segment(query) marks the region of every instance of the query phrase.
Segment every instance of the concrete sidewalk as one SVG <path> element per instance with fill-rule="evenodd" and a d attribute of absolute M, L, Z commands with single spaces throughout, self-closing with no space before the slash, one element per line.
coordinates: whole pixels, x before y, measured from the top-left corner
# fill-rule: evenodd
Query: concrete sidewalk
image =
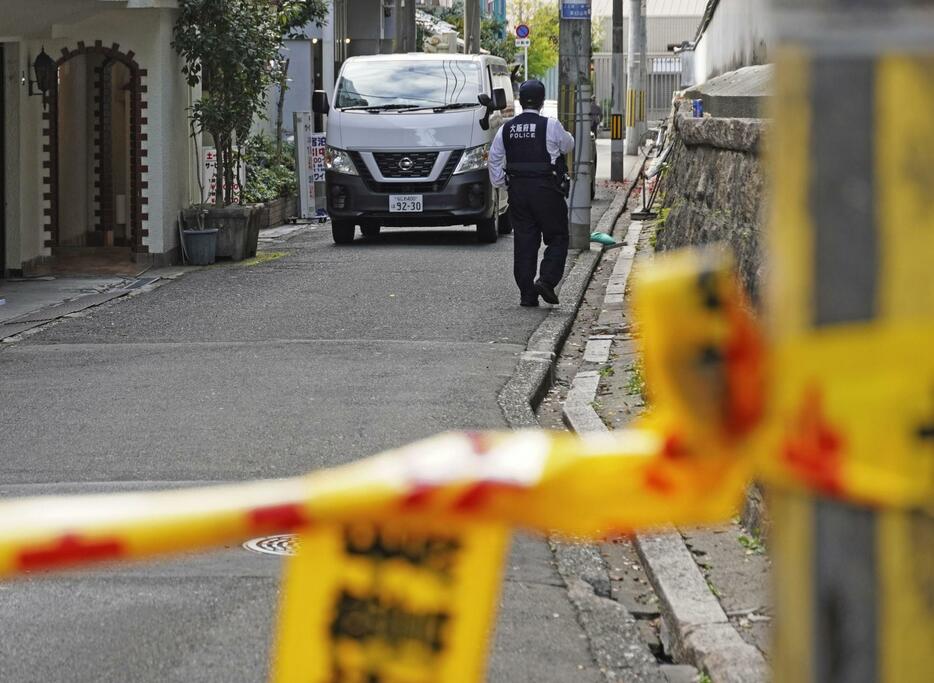
<path fill-rule="evenodd" d="M 178 265 L 160 268 L 148 268 L 135 277 L 107 275 L 50 275 L 35 277 L 0 279 L 0 341 L 12 338 L 66 317 L 72 317 L 92 308 L 121 297 L 143 293 L 198 269 L 197 266 Z M 270 249 L 282 244 L 309 229 L 316 228 L 318 224 L 298 223 L 278 226 L 261 230 L 259 236 L 260 248 Z"/>
<path fill-rule="evenodd" d="M 620 631 L 636 627 L 670 680 L 693 680 L 701 670 L 713 680 L 752 683 L 766 680 L 769 671 L 762 653 L 766 648 L 770 610 L 768 590 L 768 560 L 761 542 L 734 523 L 711 529 L 674 530 L 663 535 L 642 535 L 592 548 L 590 562 L 581 572 L 609 585 L 608 594 L 623 607 Z M 544 424 L 557 427 L 562 420 L 577 431 L 586 432 L 622 428 L 644 410 L 644 380 L 631 318 L 628 293 L 630 273 L 652 259 L 652 226 L 633 223 L 626 216 L 616 224 L 617 239 L 625 237 L 627 247 L 608 252 L 595 277 L 559 363 L 556 389 L 545 399 L 540 412 Z M 671 669 L 664 663 L 670 659 L 692 665 L 684 669 Z"/>

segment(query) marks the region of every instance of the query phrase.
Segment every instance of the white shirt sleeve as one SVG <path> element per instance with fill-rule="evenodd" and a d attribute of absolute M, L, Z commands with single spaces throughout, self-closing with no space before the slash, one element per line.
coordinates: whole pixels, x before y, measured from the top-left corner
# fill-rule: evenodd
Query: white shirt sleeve
<path fill-rule="evenodd" d="M 552 159 L 553 164 L 561 154 L 566 154 L 573 150 L 575 144 L 574 137 L 564 129 L 560 121 L 549 117 L 546 135 L 546 147 Z"/>
<path fill-rule="evenodd" d="M 495 187 L 504 187 L 506 184 L 505 166 L 506 160 L 504 144 L 502 139 L 503 133 L 502 125 L 497 131 L 489 151 L 488 160 L 488 171 L 491 183 Z"/>

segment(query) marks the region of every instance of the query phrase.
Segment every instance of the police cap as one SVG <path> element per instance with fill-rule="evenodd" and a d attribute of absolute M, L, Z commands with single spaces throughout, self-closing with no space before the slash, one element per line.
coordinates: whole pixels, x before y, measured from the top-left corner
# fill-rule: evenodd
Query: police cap
<path fill-rule="evenodd" d="M 519 100 L 522 107 L 540 110 L 544 103 L 546 96 L 545 86 L 542 82 L 536 79 L 531 79 L 522 83 L 519 89 Z"/>

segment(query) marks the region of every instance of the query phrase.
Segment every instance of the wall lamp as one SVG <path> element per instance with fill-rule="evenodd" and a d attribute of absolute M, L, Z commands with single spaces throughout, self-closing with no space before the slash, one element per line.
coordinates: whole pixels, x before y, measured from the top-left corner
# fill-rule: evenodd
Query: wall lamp
<path fill-rule="evenodd" d="M 57 72 L 58 68 L 56 62 L 45 52 L 43 47 L 40 53 L 35 60 L 32 67 L 35 76 L 35 80 L 30 79 L 26 74 L 23 79 L 28 83 L 28 92 L 29 96 L 42 96 L 44 107 L 46 104 L 46 96 L 53 86 L 57 78 Z M 34 86 L 38 91 L 34 91 Z"/>

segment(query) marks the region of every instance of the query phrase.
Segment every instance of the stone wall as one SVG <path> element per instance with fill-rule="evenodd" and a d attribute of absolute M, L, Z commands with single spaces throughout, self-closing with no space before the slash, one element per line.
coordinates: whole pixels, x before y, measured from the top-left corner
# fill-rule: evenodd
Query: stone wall
<path fill-rule="evenodd" d="M 762 266 L 760 239 L 764 199 L 764 172 L 761 153 L 766 123 L 763 119 L 690 118 L 690 102 L 684 101 L 676 104 L 671 137 L 674 146 L 666 161 L 666 168 L 661 183 L 662 208 L 656 243 L 658 251 L 722 241 L 732 249 L 743 281 L 754 301 L 758 300 Z"/>

